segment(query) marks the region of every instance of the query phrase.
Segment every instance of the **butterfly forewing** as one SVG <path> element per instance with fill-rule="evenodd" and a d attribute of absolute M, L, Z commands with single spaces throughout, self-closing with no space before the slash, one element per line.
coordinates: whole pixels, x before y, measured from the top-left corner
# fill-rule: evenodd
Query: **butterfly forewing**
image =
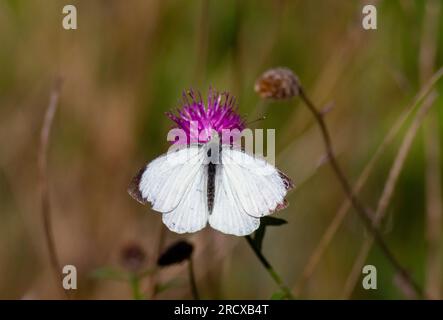
<path fill-rule="evenodd" d="M 129 192 L 134 198 L 143 203 L 150 202 L 153 210 L 165 213 L 173 210 L 177 207 L 187 191 L 192 186 L 194 181 L 199 178 L 199 174 L 203 169 L 205 156 L 204 149 L 195 144 L 163 155 L 157 158 L 140 170 L 139 174 L 135 177 L 129 188 Z"/>
<path fill-rule="evenodd" d="M 223 182 L 232 189 L 233 199 L 241 211 L 247 214 L 255 217 L 259 217 L 270 214 L 283 205 L 287 192 L 292 186 L 292 182 L 277 169 L 273 166 L 262 159 L 251 155 L 238 149 L 233 149 L 228 147 L 224 147 L 222 153 L 222 169 Z"/>
<path fill-rule="evenodd" d="M 285 207 L 287 204 L 284 198 L 288 191 L 292 186 L 292 182 L 276 168 L 260 158 L 256 158 L 238 149 L 234 149 L 227 146 L 223 146 L 222 151 L 222 164 L 217 166 L 217 171 L 215 183 L 215 191 L 214 208 L 209 218 L 209 223 L 213 228 L 225 233 L 240 236 L 248 235 L 257 229 L 260 225 L 260 221 L 259 217 L 270 214 Z"/>

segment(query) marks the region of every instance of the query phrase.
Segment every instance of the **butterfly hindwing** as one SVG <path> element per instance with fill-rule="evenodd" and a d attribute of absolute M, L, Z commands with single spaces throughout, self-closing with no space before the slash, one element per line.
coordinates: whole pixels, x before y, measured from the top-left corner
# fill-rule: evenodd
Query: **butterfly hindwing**
<path fill-rule="evenodd" d="M 195 232 L 202 229 L 206 226 L 208 220 L 208 216 L 206 191 L 207 171 L 203 169 L 198 171 L 191 184 L 176 208 L 170 212 L 164 213 L 162 216 L 163 223 L 172 231 L 179 233 L 188 233 Z"/>
<path fill-rule="evenodd" d="M 245 213 L 239 205 L 234 194 L 235 190 L 226 178 L 226 171 L 224 170 L 224 166 L 217 166 L 217 171 L 215 181 L 215 192 L 214 207 L 211 214 L 209 216 L 209 223 L 211 227 L 221 232 L 238 236 L 242 236 L 247 235 L 255 231 L 259 226 L 260 222 L 259 218 L 253 217 Z"/>

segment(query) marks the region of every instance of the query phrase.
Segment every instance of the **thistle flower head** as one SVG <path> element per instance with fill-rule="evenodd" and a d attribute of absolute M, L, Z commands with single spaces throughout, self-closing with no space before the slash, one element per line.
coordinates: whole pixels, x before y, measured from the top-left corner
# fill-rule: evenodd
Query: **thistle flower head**
<path fill-rule="evenodd" d="M 206 105 L 202 98 L 200 92 L 196 92 L 189 90 L 183 93 L 183 100 L 181 108 L 178 108 L 176 113 L 169 112 L 165 114 L 175 122 L 178 128 L 185 131 L 187 138 L 187 143 L 194 142 L 205 143 L 211 140 L 216 132 L 221 136 L 222 130 L 226 129 L 231 130 L 237 129 L 241 132 L 245 127 L 245 123 L 241 116 L 237 113 L 237 107 L 235 98 L 226 92 L 220 93 L 209 89 Z"/>

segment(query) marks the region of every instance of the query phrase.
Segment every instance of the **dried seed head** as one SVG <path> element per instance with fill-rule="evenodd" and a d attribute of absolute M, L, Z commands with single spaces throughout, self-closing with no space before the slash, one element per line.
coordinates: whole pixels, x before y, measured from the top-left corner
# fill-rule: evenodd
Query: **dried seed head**
<path fill-rule="evenodd" d="M 141 246 L 136 243 L 129 243 L 122 248 L 120 255 L 120 259 L 123 266 L 127 270 L 132 272 L 136 272 L 140 270 L 144 263 L 146 258 L 145 252 Z"/>
<path fill-rule="evenodd" d="M 157 262 L 158 266 L 168 266 L 174 264 L 179 263 L 187 259 L 189 259 L 193 251 L 193 245 L 186 241 L 181 240 L 175 243 L 168 247 L 166 251 L 160 256 Z"/>
<path fill-rule="evenodd" d="M 299 94 L 300 84 L 298 79 L 296 75 L 290 69 L 281 67 L 279 68 L 269 69 L 261 75 L 258 79 L 255 84 L 255 90 L 262 98 L 269 99 L 288 99 L 298 95 Z"/>

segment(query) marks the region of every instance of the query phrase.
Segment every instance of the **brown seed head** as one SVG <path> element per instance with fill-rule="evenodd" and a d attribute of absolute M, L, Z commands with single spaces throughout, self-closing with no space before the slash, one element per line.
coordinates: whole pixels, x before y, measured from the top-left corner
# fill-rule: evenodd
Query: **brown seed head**
<path fill-rule="evenodd" d="M 279 100 L 284 99 L 288 99 L 298 95 L 300 88 L 300 84 L 298 79 L 296 75 L 290 69 L 282 67 L 270 69 L 263 73 L 258 79 L 255 84 L 255 90 L 262 98 L 267 99 L 274 99 Z"/>
<path fill-rule="evenodd" d="M 127 270 L 132 272 L 136 272 L 140 270 L 144 263 L 146 259 L 145 253 L 143 249 L 139 244 L 135 243 L 129 243 L 123 247 L 120 253 L 120 259 L 123 266 Z"/>

